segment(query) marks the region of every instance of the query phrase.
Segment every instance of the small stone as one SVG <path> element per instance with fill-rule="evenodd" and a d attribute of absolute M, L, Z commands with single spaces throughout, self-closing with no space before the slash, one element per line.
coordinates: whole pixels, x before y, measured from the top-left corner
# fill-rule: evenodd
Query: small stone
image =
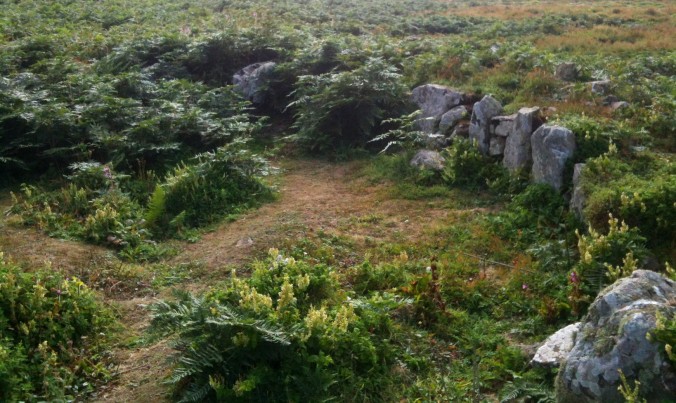
<path fill-rule="evenodd" d="M 610 106 L 613 111 L 629 107 L 630 105 L 628 102 L 624 101 L 620 101 L 616 102 L 613 102 Z"/>
<path fill-rule="evenodd" d="M 502 104 L 490 95 L 487 95 L 480 101 L 474 104 L 469 130 L 469 136 L 470 140 L 475 141 L 480 152 L 485 155 L 489 153 L 491 133 L 490 134 L 491 119 L 502 112 Z"/>
<path fill-rule="evenodd" d="M 556 67 L 556 71 L 555 75 L 558 79 L 571 82 L 576 80 L 578 76 L 578 68 L 576 64 L 571 62 L 565 62 L 560 64 Z"/>
<path fill-rule="evenodd" d="M 604 95 L 610 92 L 611 82 L 610 80 L 602 80 L 600 81 L 595 81 L 590 83 L 592 93 L 599 95 Z"/>
<path fill-rule="evenodd" d="M 252 238 L 248 237 L 244 238 L 243 238 L 237 241 L 236 246 L 236 247 L 240 248 L 244 247 L 248 247 L 254 244 L 254 242 Z"/>
<path fill-rule="evenodd" d="M 547 367 L 557 367 L 563 362 L 574 346 L 575 339 L 581 327 L 581 322 L 577 322 L 561 329 L 547 338 L 543 345 L 537 349 L 535 355 L 531 361 L 531 364 Z"/>
<path fill-rule="evenodd" d="M 439 152 L 430 150 L 419 150 L 411 160 L 410 163 L 411 166 L 422 169 L 428 169 L 436 171 L 440 171 L 444 169 L 445 160 Z"/>
<path fill-rule="evenodd" d="M 467 106 L 461 105 L 450 110 L 442 115 L 440 119 L 439 126 L 439 132 L 443 134 L 449 134 L 454 127 L 462 120 L 469 116 Z"/>

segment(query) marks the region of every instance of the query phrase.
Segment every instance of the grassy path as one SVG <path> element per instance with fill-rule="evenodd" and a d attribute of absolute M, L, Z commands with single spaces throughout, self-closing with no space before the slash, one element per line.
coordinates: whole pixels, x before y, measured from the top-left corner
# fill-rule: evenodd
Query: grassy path
<path fill-rule="evenodd" d="M 457 210 L 449 209 L 448 200 L 401 200 L 389 184 L 372 184 L 362 173 L 365 162 L 333 163 L 315 160 L 283 160 L 278 162 L 283 170 L 275 179 L 279 192 L 277 200 L 237 217 L 234 221 L 218 224 L 194 243 L 171 242 L 179 253 L 164 264 L 170 267 L 192 266 L 200 269 L 193 275 L 185 276 L 181 282 L 167 286 L 153 286 L 149 284 L 151 265 L 129 265 L 119 261 L 110 250 L 77 242 L 50 238 L 38 230 L 19 226 L 11 217 L 0 220 L 0 248 L 9 257 L 26 268 L 40 266 L 49 261 L 55 270 L 90 279 L 91 286 L 99 288 L 120 316 L 125 328 L 125 343 L 114 352 L 118 367 L 116 380 L 105 387 L 94 400 L 105 402 L 158 402 L 168 400 L 168 388 L 161 383 L 170 370 L 167 358 L 172 352 L 166 340 L 152 344 L 140 342 L 149 323 L 149 316 L 145 306 L 160 298 L 169 296 L 172 287 L 197 291 L 205 289 L 229 275 L 231 268 L 246 270 L 246 264 L 272 247 L 292 246 L 302 240 L 320 237 L 334 237 L 349 245 L 335 263 L 343 268 L 363 259 L 363 253 L 391 243 L 415 243 L 437 222 Z M 0 202 L 0 207 L 7 208 L 12 200 L 5 196 Z"/>

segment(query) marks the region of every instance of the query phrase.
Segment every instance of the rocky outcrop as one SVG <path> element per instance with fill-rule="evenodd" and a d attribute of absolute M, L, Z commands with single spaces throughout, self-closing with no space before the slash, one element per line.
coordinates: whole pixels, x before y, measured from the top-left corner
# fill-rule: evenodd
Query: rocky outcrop
<path fill-rule="evenodd" d="M 576 146 L 574 133 L 565 127 L 544 125 L 535 131 L 531 137 L 532 158 L 533 158 L 532 174 L 533 180 L 537 183 L 545 183 L 550 185 L 557 190 L 561 189 L 563 182 L 563 174 L 566 162 L 573 154 Z"/>
<path fill-rule="evenodd" d="M 657 273 L 645 270 L 637 270 L 630 277 L 621 279 L 601 292 L 589 309 L 587 316 L 583 320 L 572 349 L 561 365 L 557 379 L 557 400 L 562 403 L 609 402 L 620 402 L 624 401 L 618 390 L 621 383 L 618 370 L 622 371 L 632 385 L 635 379 L 641 382 L 640 388 L 642 396 L 651 402 L 672 401 L 676 393 L 676 371 L 664 355 L 660 344 L 649 341 L 646 335 L 655 327 L 658 314 L 667 316 L 676 314 L 676 306 L 672 303 L 676 297 L 676 283 Z"/>
<path fill-rule="evenodd" d="M 272 62 L 265 62 L 263 63 L 255 63 L 247 66 L 237 72 L 233 76 L 233 81 L 234 89 L 242 95 L 246 99 L 250 101 L 257 106 L 261 106 L 265 104 L 266 100 L 266 91 L 271 75 L 276 67 L 276 63 Z"/>
<path fill-rule="evenodd" d="M 578 76 L 578 68 L 575 63 L 567 62 L 559 64 L 556 68 L 555 76 L 559 79 L 565 81 L 571 82 L 576 80 Z"/>
<path fill-rule="evenodd" d="M 469 130 L 469 136 L 470 140 L 476 142 L 477 146 L 482 154 L 486 155 L 489 153 L 491 134 L 491 119 L 502 112 L 502 104 L 490 95 L 487 95 L 480 101 L 474 104 Z"/>
<path fill-rule="evenodd" d="M 542 346 L 538 348 L 531 362 L 532 365 L 547 367 L 551 368 L 560 366 L 573 348 L 577 335 L 581 327 L 581 321 L 573 324 L 566 326 L 547 338 Z"/>
<path fill-rule="evenodd" d="M 445 160 L 439 152 L 430 150 L 419 150 L 414 156 L 411 160 L 410 163 L 411 166 L 422 169 L 428 169 L 438 171 L 443 170 L 445 162 Z"/>
<path fill-rule="evenodd" d="M 418 129 L 427 133 L 434 133 L 439 125 L 439 122 L 443 114 L 455 107 L 464 103 L 466 99 L 466 94 L 444 86 L 435 84 L 427 84 L 415 88 L 412 92 L 412 100 L 418 107 L 422 113 L 421 117 L 417 120 Z"/>
<path fill-rule="evenodd" d="M 583 189 L 582 184 L 582 172 L 586 164 L 582 163 L 579 163 L 574 165 L 573 180 L 573 193 L 570 202 L 570 209 L 575 215 L 579 220 L 584 220 L 583 212 L 586 204 L 586 195 Z"/>
<path fill-rule="evenodd" d="M 509 170 L 513 172 L 529 168 L 532 160 L 531 155 L 531 136 L 536 129 L 542 124 L 539 107 L 533 107 L 531 108 L 521 108 L 516 115 L 511 133 L 507 136 L 505 146 L 503 161 L 503 165 Z"/>
<path fill-rule="evenodd" d="M 439 133 L 446 135 L 452 133 L 452 131 L 458 123 L 469 116 L 468 108 L 464 105 L 460 105 L 451 109 L 442 115 L 439 122 Z"/>

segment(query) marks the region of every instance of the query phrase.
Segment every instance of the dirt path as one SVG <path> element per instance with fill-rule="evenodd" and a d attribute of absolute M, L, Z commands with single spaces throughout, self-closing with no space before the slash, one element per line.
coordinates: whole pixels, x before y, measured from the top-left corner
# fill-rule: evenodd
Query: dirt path
<path fill-rule="evenodd" d="M 449 213 L 447 209 L 422 201 L 393 200 L 388 198 L 384 185 L 371 185 L 365 179 L 356 177 L 360 162 L 338 164 L 313 160 L 301 160 L 284 164 L 279 191 L 279 199 L 247 214 L 230 223 L 224 223 L 212 232 L 205 235 L 197 243 L 188 245 L 176 259 L 177 262 L 201 262 L 209 270 L 216 270 L 248 261 L 253 256 L 262 254 L 269 248 L 319 232 L 349 237 L 358 243 L 367 238 L 378 241 L 401 239 L 413 240 L 431 222 Z"/>

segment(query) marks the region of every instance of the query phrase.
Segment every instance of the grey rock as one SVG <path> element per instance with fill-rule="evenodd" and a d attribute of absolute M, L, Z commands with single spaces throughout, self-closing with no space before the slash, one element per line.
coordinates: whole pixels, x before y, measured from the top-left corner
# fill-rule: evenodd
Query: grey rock
<path fill-rule="evenodd" d="M 439 152 L 430 150 L 419 150 L 410 161 L 411 166 L 422 169 L 428 169 L 438 171 L 443 170 L 445 162 L 445 160 Z"/>
<path fill-rule="evenodd" d="M 499 156 L 503 155 L 505 147 L 505 143 L 506 141 L 505 137 L 497 136 L 493 136 L 490 140 L 489 146 L 489 150 L 488 152 L 490 156 Z"/>
<path fill-rule="evenodd" d="M 533 158 L 532 174 L 533 180 L 537 183 L 547 183 L 559 191 L 563 183 L 563 173 L 565 166 L 567 160 L 572 157 L 575 150 L 575 136 L 572 131 L 564 127 L 543 125 L 534 132 L 531 137 L 532 158 Z"/>
<path fill-rule="evenodd" d="M 513 172 L 529 168 L 532 160 L 531 153 L 531 136 L 536 129 L 541 125 L 542 120 L 539 107 L 533 107 L 531 108 L 521 108 L 516 115 L 513 125 L 512 131 L 509 135 L 506 140 L 503 160 L 503 164 L 509 171 Z"/>
<path fill-rule="evenodd" d="M 491 119 L 491 134 L 496 136 L 507 137 L 510 135 L 513 130 L 514 125 L 514 121 L 516 117 L 516 113 L 512 115 L 504 116 L 497 116 Z"/>
<path fill-rule="evenodd" d="M 266 100 L 266 91 L 270 78 L 276 67 L 276 63 L 272 62 L 265 62 L 263 63 L 255 63 L 247 66 L 237 72 L 233 76 L 233 81 L 234 89 L 240 93 L 246 99 L 250 101 L 255 105 L 260 106 L 265 104 Z"/>
<path fill-rule="evenodd" d="M 467 123 L 461 122 L 456 125 L 452 133 L 451 134 L 451 139 L 458 137 L 463 138 L 468 138 L 469 136 L 469 129 L 470 125 Z"/>
<path fill-rule="evenodd" d="M 450 110 L 442 115 L 439 122 L 439 132 L 443 134 L 449 134 L 456 125 L 462 120 L 468 117 L 469 115 L 467 107 L 463 105 L 455 107 Z"/>
<path fill-rule="evenodd" d="M 582 186 L 582 172 L 586 164 L 582 163 L 579 163 L 574 165 L 573 182 L 573 193 L 570 202 L 570 208 L 578 219 L 584 220 L 584 216 L 583 212 L 586 205 L 586 198 L 587 198 Z"/>
<path fill-rule="evenodd" d="M 616 110 L 629 107 L 630 105 L 628 102 L 624 101 L 620 101 L 616 102 L 613 102 L 610 106 L 613 111 L 617 111 Z"/>
<path fill-rule="evenodd" d="M 469 133 L 470 140 L 475 141 L 481 153 L 487 155 L 489 151 L 491 134 L 490 133 L 491 119 L 502 112 L 502 104 L 490 95 L 486 95 L 482 100 L 474 104 L 473 110 L 470 122 Z"/>
<path fill-rule="evenodd" d="M 547 367 L 558 367 L 566 358 L 573 348 L 576 337 L 581 327 L 582 323 L 578 322 L 573 324 L 566 326 L 547 338 L 542 346 L 538 348 L 534 356 L 530 364 Z"/>
<path fill-rule="evenodd" d="M 603 105 L 608 106 L 612 105 L 613 103 L 621 101 L 619 99 L 619 98 L 614 95 L 609 95 L 605 97 L 603 101 Z"/>
<path fill-rule="evenodd" d="M 662 351 L 660 344 L 649 341 L 646 335 L 655 328 L 658 314 L 669 317 L 676 314 L 676 307 L 672 302 L 676 297 L 676 283 L 657 273 L 645 270 L 637 270 L 629 277 L 621 279 L 601 292 L 590 307 L 587 315 L 584 319 L 572 349 L 562 364 L 557 377 L 557 398 L 559 402 L 620 402 L 625 401 L 617 389 L 620 385 L 619 369 L 627 378 L 630 384 L 639 379 L 642 397 L 652 402 L 672 401 L 676 393 L 676 372 Z"/>
<path fill-rule="evenodd" d="M 422 141 L 426 148 L 433 150 L 438 150 L 442 149 L 446 147 L 450 144 L 450 139 L 446 136 L 442 134 L 436 133 L 434 134 L 424 134 L 420 137 L 422 137 Z"/>
<path fill-rule="evenodd" d="M 559 79 L 565 81 L 575 81 L 578 76 L 578 68 L 576 64 L 571 62 L 565 62 L 560 64 L 556 67 L 556 71 L 555 76 Z"/>
<path fill-rule="evenodd" d="M 609 80 L 602 80 L 600 81 L 595 81 L 590 83 L 592 93 L 599 95 L 604 95 L 609 93 L 610 91 L 611 85 L 611 81 Z"/>
<path fill-rule="evenodd" d="M 248 247 L 254 244 L 254 242 L 252 238 L 248 237 L 244 238 L 243 238 L 237 241 L 236 246 L 236 247 L 240 248 L 244 247 Z"/>
<path fill-rule="evenodd" d="M 462 104 L 465 100 L 467 96 L 463 93 L 447 87 L 435 84 L 427 84 L 415 88 L 412 92 L 412 100 L 423 113 L 417 123 L 419 130 L 428 133 L 433 133 L 438 125 L 441 115 L 453 108 Z"/>

